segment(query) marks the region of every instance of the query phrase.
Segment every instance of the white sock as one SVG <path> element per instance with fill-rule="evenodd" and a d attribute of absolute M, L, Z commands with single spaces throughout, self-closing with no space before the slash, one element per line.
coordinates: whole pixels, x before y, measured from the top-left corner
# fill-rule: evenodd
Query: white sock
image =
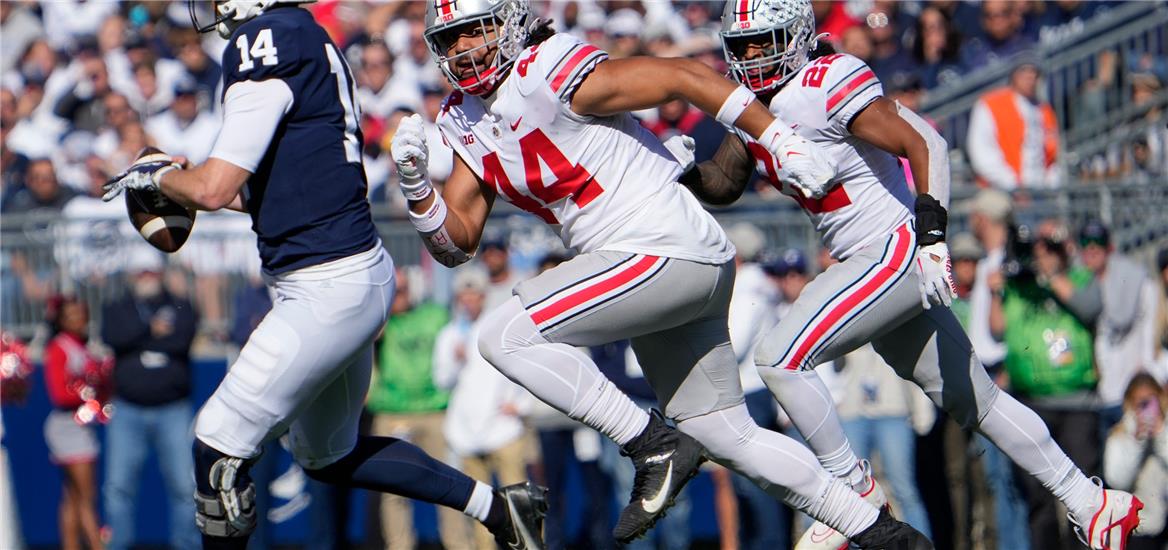
<path fill-rule="evenodd" d="M 506 376 L 528 390 L 538 398 L 571 417 L 606 435 L 619 445 L 624 445 L 642 432 L 649 422 L 649 414 L 639 407 L 604 376 L 590 357 L 573 346 L 551 342 L 542 336 L 517 297 L 513 297 L 488 315 L 480 338 L 480 350 L 486 359 Z"/>
<path fill-rule="evenodd" d="M 1077 517 L 1090 517 L 1101 503 L 1102 491 L 1078 469 L 1053 439 L 1047 427 L 1036 413 L 1005 392 L 1000 392 L 978 428 L 985 435 L 1019 466 L 1037 479 Z"/>
<path fill-rule="evenodd" d="M 494 498 L 492 487 L 480 481 L 476 483 L 469 500 L 463 511 L 464 514 L 481 522 L 486 520 Z"/>
<path fill-rule="evenodd" d="M 835 477 L 845 479 L 854 487 L 863 483 L 863 473 L 859 466 L 859 460 L 852 450 L 844 432 L 829 391 L 815 370 L 799 371 L 767 366 L 758 366 L 759 373 L 769 389 L 779 402 L 815 454 L 821 465 Z"/>
<path fill-rule="evenodd" d="M 814 456 L 807 448 L 791 438 L 759 427 L 750 416 L 744 404 L 679 422 L 678 429 L 701 442 L 715 461 L 744 475 L 772 495 L 809 514 L 847 535 L 854 535 L 874 523 L 879 512 L 841 481 L 833 478 L 818 464 Z"/>

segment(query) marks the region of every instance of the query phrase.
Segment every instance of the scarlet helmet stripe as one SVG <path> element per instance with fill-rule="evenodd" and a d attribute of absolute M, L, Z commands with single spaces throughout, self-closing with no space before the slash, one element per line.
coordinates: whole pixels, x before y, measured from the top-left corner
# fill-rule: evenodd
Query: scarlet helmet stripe
<path fill-rule="evenodd" d="M 450 15 L 456 7 L 457 0 L 435 0 L 436 4 L 436 8 L 441 15 Z"/>
<path fill-rule="evenodd" d="M 749 21 L 750 8 L 750 4 L 751 0 L 740 0 L 739 4 L 738 17 L 739 22 L 745 22 Z"/>

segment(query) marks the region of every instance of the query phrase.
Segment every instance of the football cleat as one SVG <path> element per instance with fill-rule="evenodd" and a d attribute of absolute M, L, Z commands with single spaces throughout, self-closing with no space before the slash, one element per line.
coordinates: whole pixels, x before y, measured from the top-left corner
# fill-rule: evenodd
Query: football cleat
<path fill-rule="evenodd" d="M 924 535 L 907 524 L 894 519 L 887 508 L 882 508 L 876 522 L 854 537 L 851 541 L 859 548 L 865 550 L 934 550 L 934 546 Z"/>
<path fill-rule="evenodd" d="M 622 449 L 621 453 L 633 460 L 636 471 L 632 493 L 629 503 L 621 513 L 613 532 L 614 538 L 625 544 L 645 534 L 665 513 L 687 482 L 698 473 L 700 464 L 705 461 L 704 448 L 693 438 L 666 424 L 659 411 L 654 410 L 645 431 Z"/>
<path fill-rule="evenodd" d="M 1075 532 L 1081 542 L 1093 550 L 1125 550 L 1130 535 L 1139 525 L 1139 512 L 1145 505 L 1131 493 L 1103 488 L 1101 480 L 1096 477 L 1091 480 L 1102 489 L 1102 502 L 1090 517 L 1077 518 L 1068 512 L 1068 518 L 1074 526 Z"/>
<path fill-rule="evenodd" d="M 849 543 L 848 539 L 842 534 L 818 520 L 805 532 L 795 546 L 795 550 L 847 550 Z M 872 474 L 871 464 L 866 460 L 860 460 L 860 466 L 864 474 L 864 491 L 860 493 L 862 498 L 880 510 L 890 510 L 886 495 Z"/>
<path fill-rule="evenodd" d="M 492 532 L 499 547 L 505 550 L 546 550 L 543 538 L 543 521 L 548 508 L 546 496 L 548 490 L 529 481 L 500 488 L 495 493 L 495 497 L 501 499 L 505 503 L 507 514 L 503 526 Z"/>

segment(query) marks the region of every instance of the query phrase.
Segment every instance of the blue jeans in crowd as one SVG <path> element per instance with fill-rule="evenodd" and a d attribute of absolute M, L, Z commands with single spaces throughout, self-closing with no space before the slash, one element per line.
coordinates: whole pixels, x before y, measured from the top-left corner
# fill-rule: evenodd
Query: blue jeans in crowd
<path fill-rule="evenodd" d="M 884 487 L 891 492 L 890 498 L 895 499 L 897 516 L 931 539 L 930 525 L 916 484 L 915 445 L 915 435 L 906 416 L 889 417 L 859 418 L 843 421 L 844 430 L 856 455 L 862 458 L 870 457 L 874 449 L 879 455 L 884 480 L 889 484 Z"/>
<path fill-rule="evenodd" d="M 985 470 L 986 480 L 993 499 L 998 539 L 998 549 L 1029 550 L 1030 546 L 1029 521 L 1028 523 L 1029 510 L 1028 503 L 1015 479 L 1015 473 L 1012 461 L 996 446 L 980 433 L 974 433 L 971 442 L 971 452 L 980 453 Z"/>
<path fill-rule="evenodd" d="M 151 449 L 156 452 L 164 481 L 170 515 L 169 528 L 171 548 L 183 550 L 200 548 L 201 542 L 195 524 L 193 462 L 191 451 L 192 441 L 191 431 L 193 413 L 190 401 L 182 400 L 169 404 L 145 407 L 114 399 L 115 412 L 107 428 L 105 481 L 103 489 L 104 509 L 112 535 L 107 550 L 126 550 L 133 545 L 135 537 L 135 509 L 142 468 Z"/>
<path fill-rule="evenodd" d="M 732 472 L 731 478 L 735 492 L 738 498 L 740 519 L 739 538 L 743 550 L 766 550 L 791 547 L 791 512 L 777 499 L 743 476 Z M 775 399 L 768 389 L 762 389 L 746 395 L 745 399 L 749 414 L 760 427 L 777 431 L 777 411 Z"/>

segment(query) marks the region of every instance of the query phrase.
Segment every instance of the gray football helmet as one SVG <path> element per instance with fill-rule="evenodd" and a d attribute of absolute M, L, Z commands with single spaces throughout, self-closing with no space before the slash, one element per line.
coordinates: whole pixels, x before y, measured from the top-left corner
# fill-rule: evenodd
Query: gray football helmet
<path fill-rule="evenodd" d="M 529 0 L 428 0 L 424 36 L 433 58 L 454 88 L 472 95 L 484 95 L 491 92 L 526 45 L 534 19 L 530 14 Z M 472 58 L 482 49 L 497 48 L 496 54 L 488 67 L 481 67 L 475 63 L 473 76 L 461 78 L 450 69 L 450 65 L 464 56 Z M 486 39 L 483 45 L 464 52 L 447 55 L 457 36 L 451 30 L 467 25 L 479 25 L 465 32 L 480 32 Z"/>
<path fill-rule="evenodd" d="M 754 92 L 762 92 L 776 88 L 785 82 L 808 62 L 810 53 L 816 46 L 819 36 L 815 36 L 815 20 L 810 0 L 729 0 L 724 9 L 720 34 L 726 59 L 733 77 Z M 748 60 L 742 58 L 746 44 L 771 44 L 770 48 L 760 57 Z"/>

